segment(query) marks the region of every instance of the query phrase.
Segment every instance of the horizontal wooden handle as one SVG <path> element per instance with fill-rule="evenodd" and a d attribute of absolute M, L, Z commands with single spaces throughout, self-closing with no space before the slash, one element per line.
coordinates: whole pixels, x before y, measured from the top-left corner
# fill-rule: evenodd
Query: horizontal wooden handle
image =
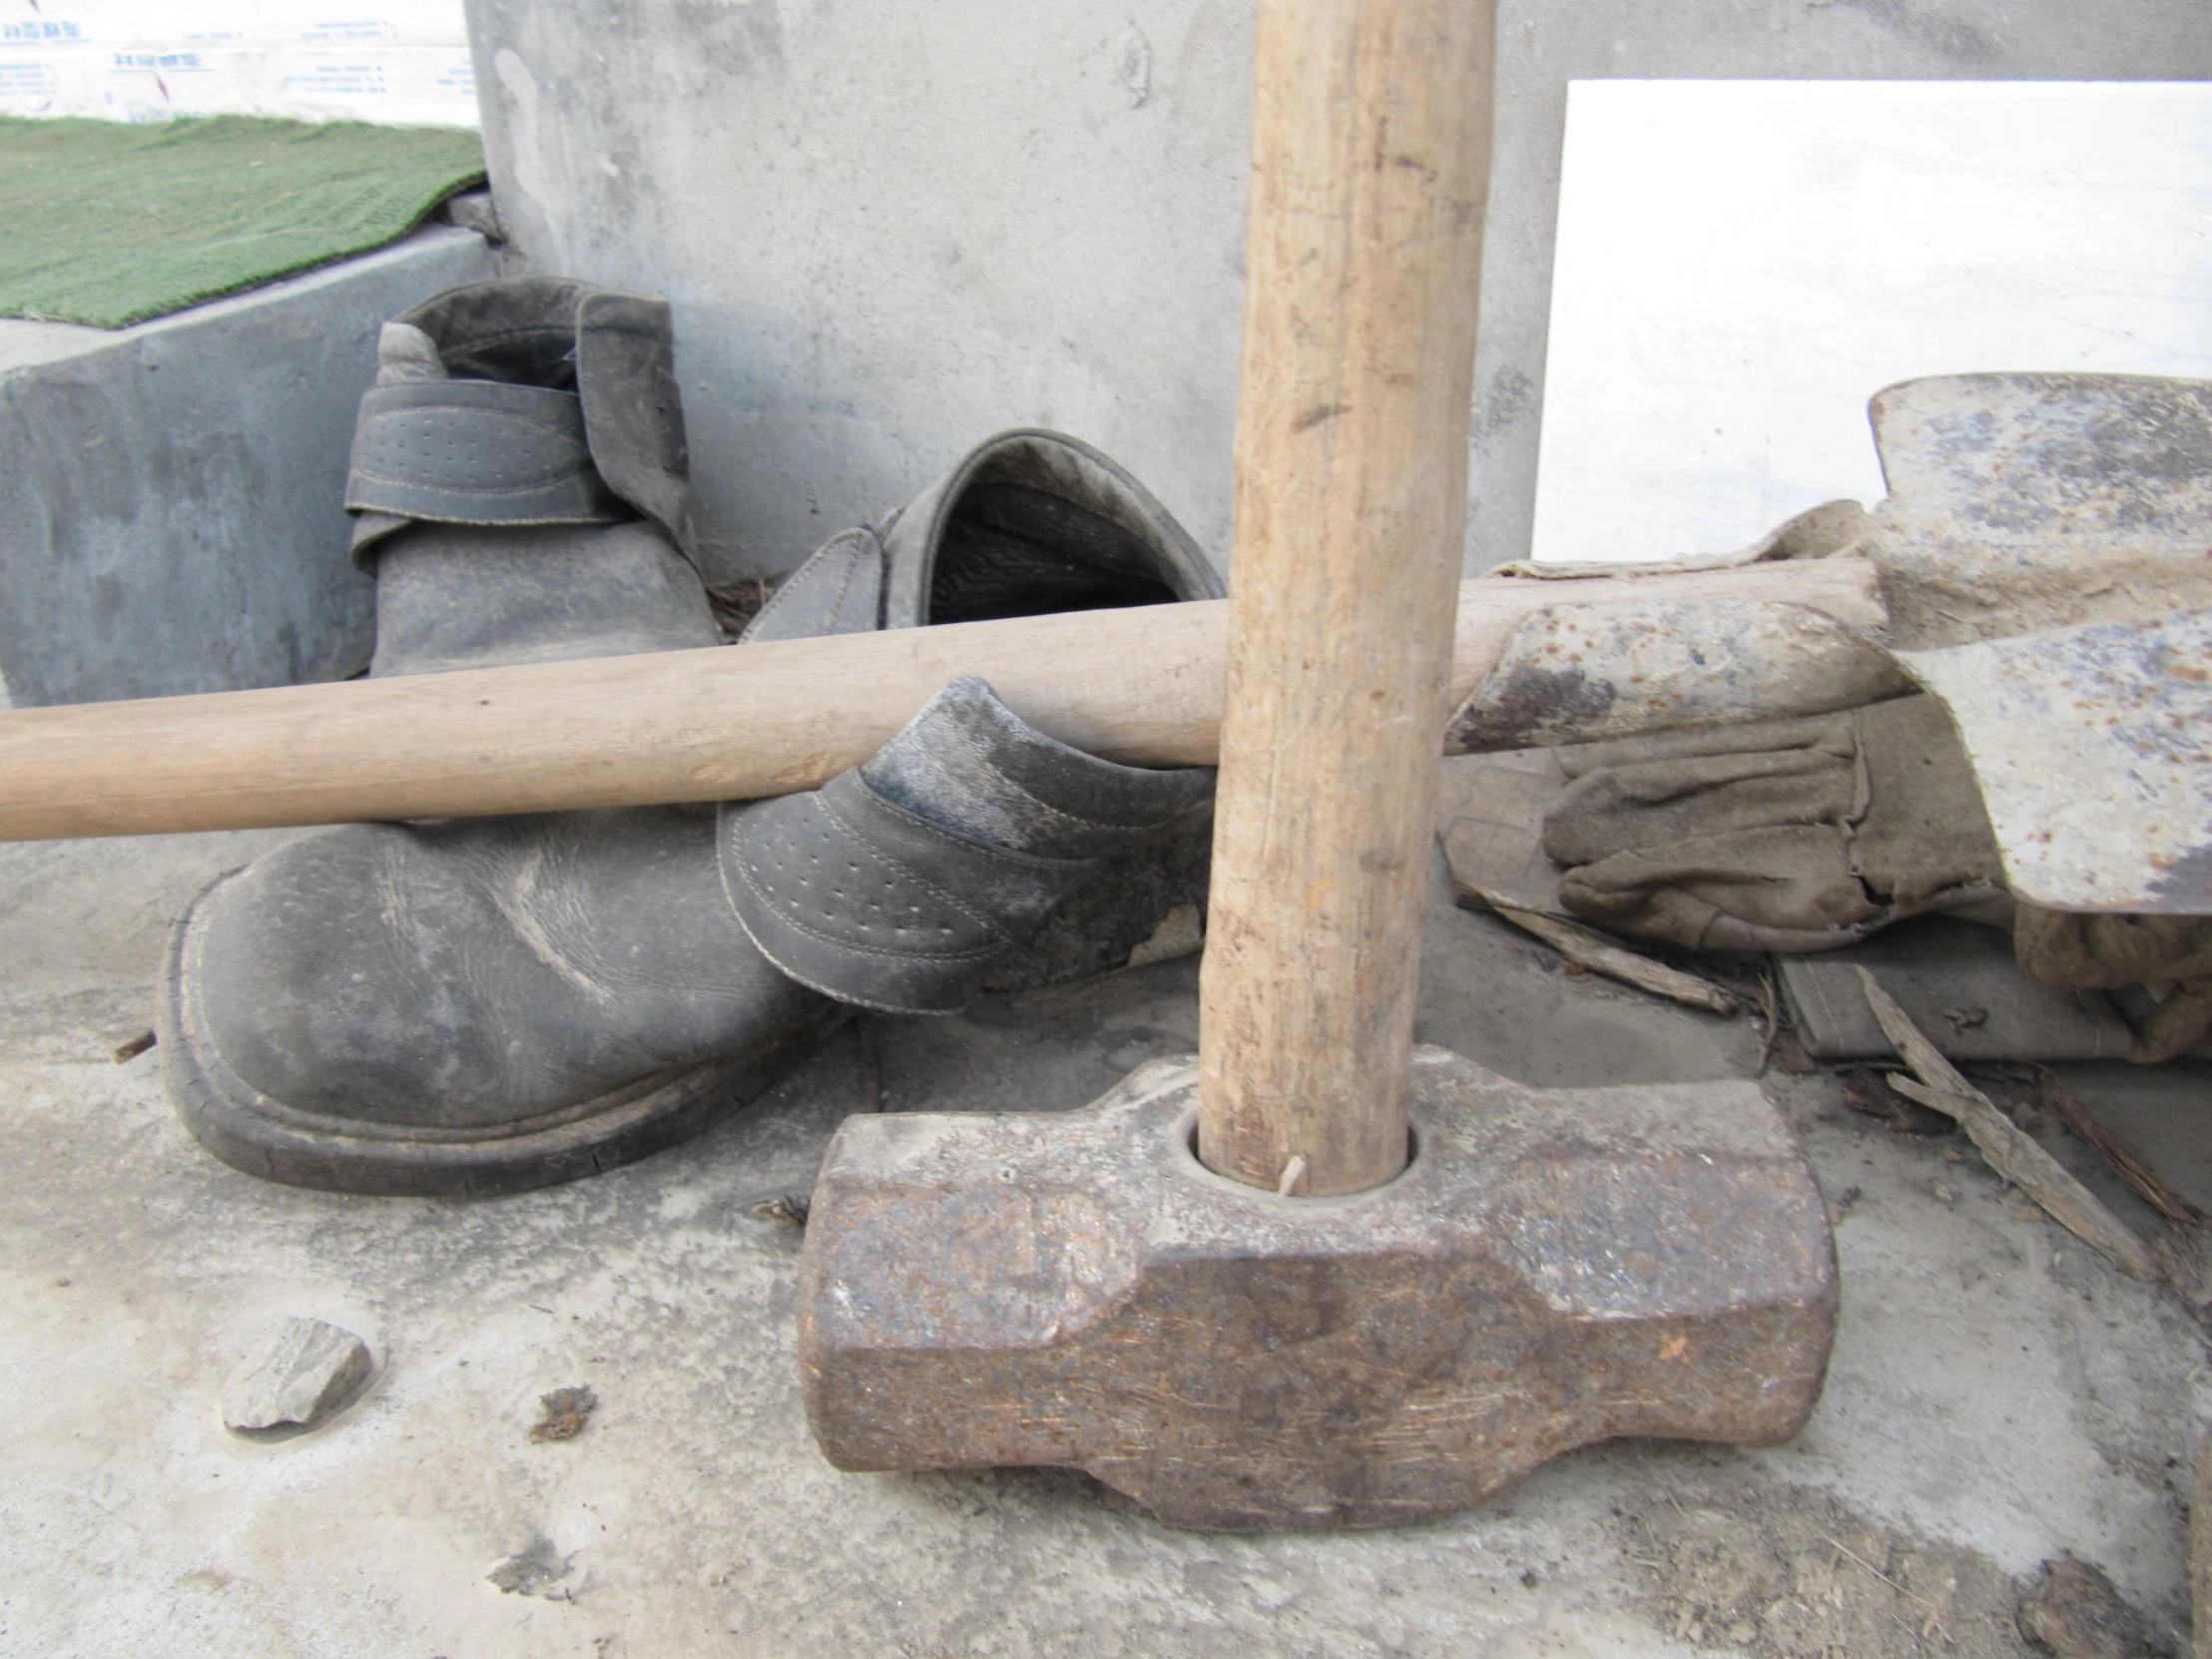
<path fill-rule="evenodd" d="M 1025 720 L 1075 747 L 1128 764 L 1212 765 L 1218 756 L 1228 604 L 1204 602 L 518 667 L 0 713 L 0 839 L 15 840 L 502 814 L 763 797 L 810 789 L 866 760 L 952 678 L 979 675 Z M 1551 603 L 1707 596 L 1803 603 L 1856 627 L 1880 627 L 1883 614 L 1871 564 L 1853 555 L 1823 561 L 1564 582 L 1489 577 L 1461 585 L 1452 696 L 1462 700 L 1495 664 L 1521 621 Z"/>

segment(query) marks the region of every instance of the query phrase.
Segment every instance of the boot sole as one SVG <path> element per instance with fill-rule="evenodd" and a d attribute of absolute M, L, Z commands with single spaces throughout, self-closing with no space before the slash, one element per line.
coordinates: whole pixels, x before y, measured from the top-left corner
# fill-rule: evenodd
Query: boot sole
<path fill-rule="evenodd" d="M 795 1031 L 748 1053 L 658 1075 L 539 1120 L 487 1131 L 435 1134 L 344 1125 L 287 1107 L 233 1075 L 204 1031 L 185 969 L 187 943 L 199 904 L 221 881 L 204 891 L 174 927 L 165 962 L 157 1026 L 166 1083 L 189 1132 L 212 1155 L 243 1173 L 295 1187 L 371 1196 L 482 1197 L 530 1190 L 602 1173 L 690 1139 L 750 1103 L 853 1010 L 831 1002 Z"/>

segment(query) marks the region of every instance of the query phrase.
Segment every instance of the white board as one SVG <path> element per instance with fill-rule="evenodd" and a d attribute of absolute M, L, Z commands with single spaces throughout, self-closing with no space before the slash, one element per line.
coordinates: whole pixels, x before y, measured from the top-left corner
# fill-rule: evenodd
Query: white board
<path fill-rule="evenodd" d="M 0 116 L 83 116 L 138 122 L 221 113 L 475 128 L 479 122 L 461 0 L 0 0 Z"/>
<path fill-rule="evenodd" d="M 1970 371 L 2087 370 L 2212 377 L 2212 85 L 2189 83 L 1631 81 L 1574 81 L 1569 92 L 1531 556 L 1551 562 L 1638 561 L 1739 549 L 1801 509 L 1840 496 L 1872 503 L 1885 493 L 1864 413 L 1870 394 L 1916 375 Z"/>

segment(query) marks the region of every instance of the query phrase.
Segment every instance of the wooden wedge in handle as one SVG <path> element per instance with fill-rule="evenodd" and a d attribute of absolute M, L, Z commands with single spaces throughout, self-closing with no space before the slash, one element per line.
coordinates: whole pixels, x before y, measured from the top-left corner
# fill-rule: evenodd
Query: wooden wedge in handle
<path fill-rule="evenodd" d="M 1491 0 L 1260 0 L 1229 646 L 1208 937 L 1202 968 L 1199 1156 L 1214 1170 L 1258 1186 L 1319 1196 L 1373 1188 L 1402 1169 L 1419 932 L 1441 737 L 1449 710 L 1456 583 L 1465 524 L 1469 407 L 1491 113 Z"/>
<path fill-rule="evenodd" d="M 808 790 L 866 760 L 951 678 L 984 677 L 1019 715 L 1066 742 L 1129 764 L 1213 764 L 1220 739 L 1227 605 L 1210 602 L 403 678 L 0 712 L 0 840 L 130 834 L 743 799 Z M 1461 700 L 1491 671 L 1520 623 L 1549 604 L 1696 597 L 1806 603 L 1857 627 L 1879 626 L 1883 613 L 1873 567 L 1854 557 L 1683 574 L 1559 581 L 1484 579 L 1462 585 L 1452 686 Z"/>

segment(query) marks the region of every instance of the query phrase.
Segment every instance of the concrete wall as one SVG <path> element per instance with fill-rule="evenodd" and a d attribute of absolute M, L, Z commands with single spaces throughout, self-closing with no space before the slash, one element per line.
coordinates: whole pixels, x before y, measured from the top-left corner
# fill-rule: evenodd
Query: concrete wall
<path fill-rule="evenodd" d="M 829 532 L 903 500 L 980 435 L 1009 424 L 1055 423 L 1099 443 L 1134 467 L 1217 554 L 1226 550 L 1238 345 L 1252 16 L 1239 0 L 1135 0 L 1113 7 L 989 0 L 468 0 L 491 172 L 507 229 L 534 266 L 671 295 L 704 508 L 716 563 L 727 573 L 786 570 Z M 1574 76 L 2200 78 L 2212 73 L 2212 6 L 2188 0 L 1505 0 L 1498 29 L 1499 114 L 1476 398 L 1471 566 L 1521 554 L 1529 528 L 1565 85 Z"/>
<path fill-rule="evenodd" d="M 340 504 L 357 401 L 372 378 L 380 321 L 442 288 L 491 275 L 491 254 L 474 231 L 427 229 L 394 248 L 241 296 L 119 331 L 0 320 L 0 704 L 35 705 L 210 691 L 343 677 L 365 665 L 373 640 L 373 591 L 345 555 L 350 524 Z"/>
<path fill-rule="evenodd" d="M 1226 478 L 1239 347 L 1249 19 L 1240 5 L 1154 4 L 1134 12 L 975 0 L 833 5 L 824 0 L 584 0 L 562 6 L 495 0 L 470 7 L 488 151 L 503 225 L 536 269 L 663 292 L 673 299 L 694 456 L 715 562 L 727 572 L 786 570 L 828 535 L 906 499 L 982 435 L 1036 422 L 1076 431 L 1132 465 L 1210 546 L 1227 539 Z"/>

